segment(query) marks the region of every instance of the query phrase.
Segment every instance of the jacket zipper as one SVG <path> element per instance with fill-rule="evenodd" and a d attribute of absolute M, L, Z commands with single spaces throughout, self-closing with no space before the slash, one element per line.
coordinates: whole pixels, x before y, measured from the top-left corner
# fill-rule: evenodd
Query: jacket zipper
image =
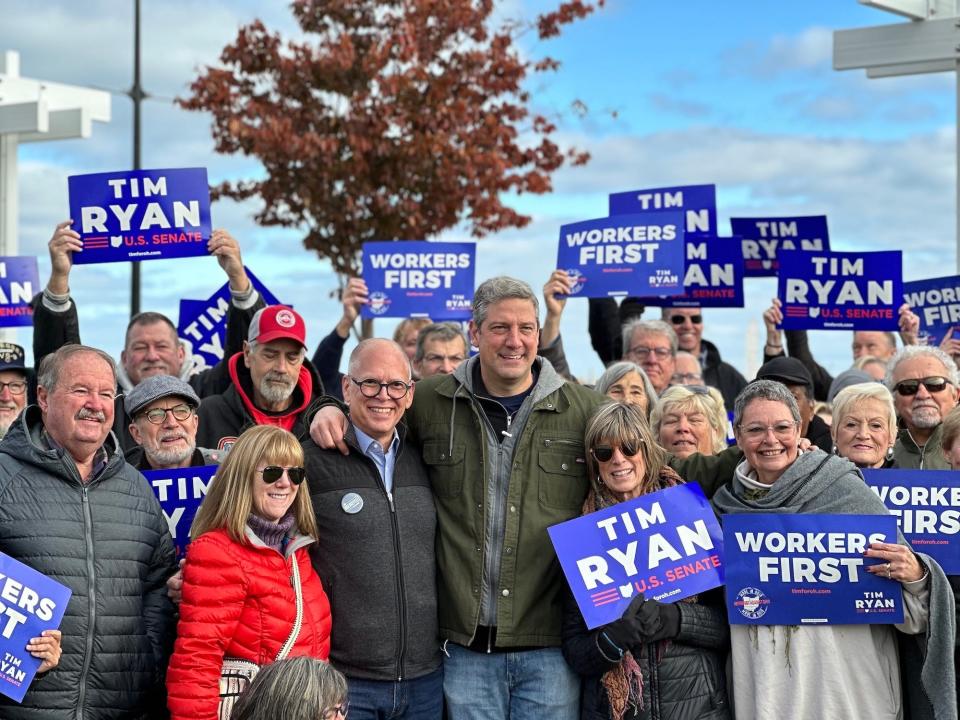
<path fill-rule="evenodd" d="M 399 606 L 399 624 L 400 632 L 397 665 L 397 681 L 401 682 L 404 678 L 404 671 L 405 641 L 407 629 L 406 622 L 406 604 L 403 590 L 404 586 L 399 527 L 392 493 L 385 490 L 390 507 L 392 531 L 394 539 L 394 550 L 397 578 L 397 594 Z"/>
<path fill-rule="evenodd" d="M 488 580 L 487 595 L 487 602 L 488 610 L 496 601 L 497 588 L 491 583 L 494 573 L 494 563 L 499 560 L 502 552 L 502 546 L 498 542 L 501 534 L 505 532 L 507 521 L 505 516 L 508 492 L 494 492 L 492 508 L 490 508 L 493 525 L 489 547 L 484 544 L 484 549 L 480 584 L 481 588 L 480 607 L 484 606 L 483 587 L 483 580 L 484 574 Z M 481 406 L 478 414 L 482 417 L 482 422 L 497 446 L 497 456 L 495 464 L 494 489 L 500 491 L 502 482 L 503 445 L 495 436 L 495 429 Z M 506 418 L 506 426 L 505 435 L 512 437 L 509 432 L 512 420 L 512 416 L 508 413 L 501 403 L 492 400 L 504 411 Z M 491 639 L 488 633 L 488 653 L 492 651 Z M 486 483 L 483 492 L 487 493 Z M 499 585 L 499 573 L 497 575 Z M 508 491 L 508 487 L 503 489 Z"/>
<path fill-rule="evenodd" d="M 82 505 L 84 521 L 84 535 L 86 552 L 88 584 L 87 582 L 89 619 L 85 642 L 84 658 L 79 681 L 79 696 L 76 715 L 77 720 L 83 720 L 87 678 L 92 660 L 96 619 L 95 574 L 95 565 L 93 555 L 92 516 L 89 503 L 88 490 L 86 486 L 82 486 Z"/>

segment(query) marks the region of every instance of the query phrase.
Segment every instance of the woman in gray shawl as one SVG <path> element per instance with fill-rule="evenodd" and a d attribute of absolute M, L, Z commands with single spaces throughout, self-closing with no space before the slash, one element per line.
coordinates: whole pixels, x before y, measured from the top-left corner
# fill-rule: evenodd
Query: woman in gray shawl
<path fill-rule="evenodd" d="M 865 554 L 881 561 L 866 570 L 902 582 L 906 618 L 902 625 L 760 626 L 734 625 L 731 629 L 734 705 L 737 718 L 808 718 L 956 718 L 953 664 L 954 612 L 953 597 L 941 568 L 929 557 L 913 553 L 901 535 L 900 544 L 873 543 Z M 735 401 L 734 432 L 745 457 L 731 482 L 719 490 L 712 500 L 719 513 L 887 514 L 886 509 L 851 462 L 817 449 L 799 454 L 800 413 L 793 395 L 780 383 L 762 380 L 749 384 Z"/>

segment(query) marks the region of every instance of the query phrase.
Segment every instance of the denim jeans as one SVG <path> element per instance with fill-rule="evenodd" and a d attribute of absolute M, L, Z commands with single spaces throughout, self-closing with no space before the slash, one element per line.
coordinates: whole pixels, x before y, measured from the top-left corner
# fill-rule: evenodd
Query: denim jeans
<path fill-rule="evenodd" d="M 548 648 L 518 652 L 480 653 L 472 651 L 453 643 L 447 643 L 444 664 L 444 693 L 450 720 L 577 720 L 579 715 L 580 679 L 569 667 L 563 658 L 559 648 Z"/>
<path fill-rule="evenodd" d="M 349 720 L 441 720 L 443 703 L 443 669 L 441 668 L 429 674 L 410 680 L 404 680 L 399 682 L 366 680 L 348 677 Z"/>

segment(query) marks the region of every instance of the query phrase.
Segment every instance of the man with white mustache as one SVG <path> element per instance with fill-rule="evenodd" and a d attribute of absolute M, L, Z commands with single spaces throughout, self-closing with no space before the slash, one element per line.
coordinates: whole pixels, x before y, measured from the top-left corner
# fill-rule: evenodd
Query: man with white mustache
<path fill-rule="evenodd" d="M 951 469 L 949 464 L 939 451 L 942 419 L 958 402 L 960 379 L 957 366 L 947 354 L 935 347 L 912 345 L 903 348 L 890 360 L 885 382 L 893 397 L 901 429 L 894 447 L 896 467 L 908 469 Z"/>
<path fill-rule="evenodd" d="M 27 401 L 27 371 L 24 364 L 24 351 L 22 347 L 12 343 L 0 342 L 0 439 L 4 436 L 9 428 L 25 406 Z"/>
<path fill-rule="evenodd" d="M 218 450 L 227 450 L 244 429 L 253 425 L 268 424 L 277 425 L 304 439 L 308 436 L 303 416 L 313 400 L 323 395 L 323 388 L 316 370 L 305 356 L 306 329 L 303 318 L 291 308 L 280 304 L 260 309 L 253 317 L 243 350 L 230 358 L 227 364 L 231 385 L 223 394 L 206 397 L 199 411 L 198 445 Z"/>
<path fill-rule="evenodd" d="M 124 398 L 126 414 L 133 419 L 128 429 L 138 446 L 126 452 L 125 457 L 130 464 L 142 471 L 193 467 L 218 464 L 223 453 L 196 446 L 196 436 L 199 422 L 197 411 L 201 401 L 191 386 L 179 379 L 168 375 L 157 375 L 143 380 Z"/>
<path fill-rule="evenodd" d="M 114 418 L 117 367 L 104 351 L 71 343 L 48 355 L 38 367 L 37 405 L 26 406 L 0 443 L 0 550 L 71 589 L 72 593 L 61 627 L 63 653 L 59 667 L 32 684 L 21 705 L 0 696 L 0 716 L 6 720 L 60 720 L 104 717 L 149 718 L 163 702 L 162 678 L 175 630 L 174 608 L 167 597 L 165 583 L 175 570 L 173 541 L 158 501 L 140 473 L 126 463 L 111 428 Z"/>

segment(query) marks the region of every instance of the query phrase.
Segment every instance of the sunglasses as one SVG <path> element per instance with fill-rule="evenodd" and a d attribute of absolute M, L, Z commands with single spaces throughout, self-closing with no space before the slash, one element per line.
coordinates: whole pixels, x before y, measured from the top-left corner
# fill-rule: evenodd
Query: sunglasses
<path fill-rule="evenodd" d="M 260 470 L 264 482 L 270 484 L 277 482 L 283 475 L 285 471 L 291 483 L 298 486 L 305 480 L 305 467 L 289 467 L 285 468 L 281 466 L 270 465 Z"/>
<path fill-rule="evenodd" d="M 674 315 L 670 316 L 671 323 L 675 325 L 682 325 L 688 318 L 692 324 L 701 324 L 703 318 L 701 314 L 696 314 L 691 316 L 679 315 Z"/>
<path fill-rule="evenodd" d="M 904 380 L 896 384 L 894 390 L 902 396 L 911 396 L 916 395 L 921 384 L 925 387 L 928 392 L 932 394 L 944 390 L 947 385 L 951 384 L 947 378 L 940 376 L 932 376 L 921 379 L 916 379 Z"/>
<path fill-rule="evenodd" d="M 639 444 L 634 444 L 630 442 L 625 442 L 618 446 L 614 446 L 602 445 L 591 448 L 591 452 L 597 461 L 603 463 L 609 462 L 612 458 L 616 448 L 619 447 L 622 455 L 625 457 L 633 457 L 639 453 L 640 449 Z"/>

